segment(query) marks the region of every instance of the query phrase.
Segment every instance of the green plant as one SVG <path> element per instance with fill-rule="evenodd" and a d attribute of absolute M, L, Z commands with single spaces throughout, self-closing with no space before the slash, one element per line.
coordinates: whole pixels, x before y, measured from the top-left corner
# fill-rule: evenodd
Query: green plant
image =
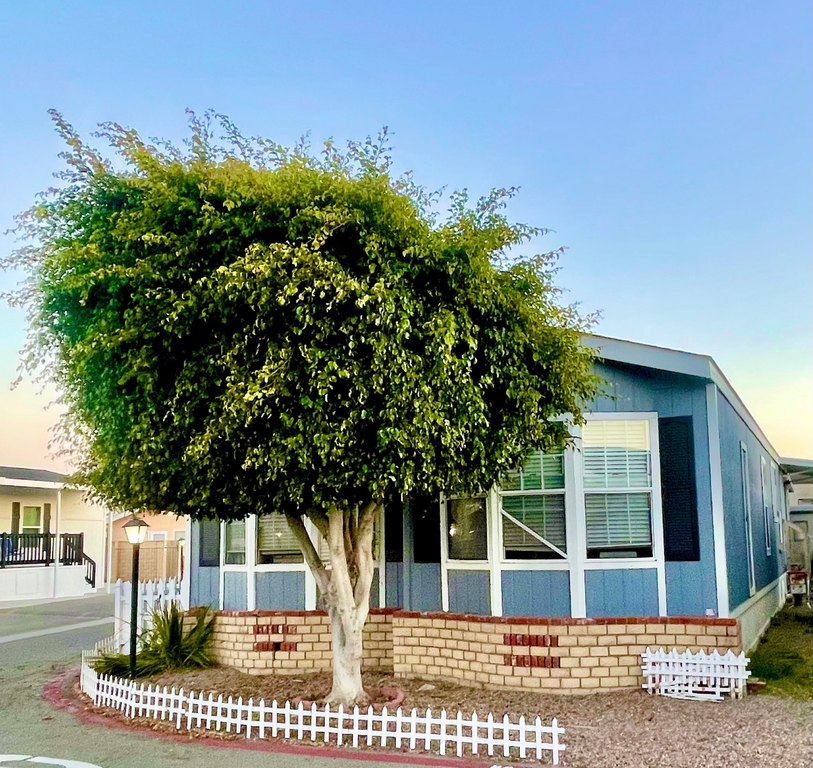
<path fill-rule="evenodd" d="M 153 626 L 142 635 L 140 649 L 137 654 L 135 672 L 137 677 L 151 676 L 169 670 L 209 667 L 213 662 L 209 650 L 210 642 L 214 627 L 214 618 L 208 618 L 208 609 L 197 613 L 194 626 L 184 632 L 184 613 L 174 604 L 154 613 Z M 98 673 L 116 676 L 127 676 L 130 672 L 129 654 L 103 654 L 94 664 L 94 668 Z"/>

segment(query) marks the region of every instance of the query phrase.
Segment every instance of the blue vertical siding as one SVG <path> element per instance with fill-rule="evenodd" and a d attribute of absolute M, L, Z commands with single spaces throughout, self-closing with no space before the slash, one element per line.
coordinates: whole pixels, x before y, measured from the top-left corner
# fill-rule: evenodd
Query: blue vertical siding
<path fill-rule="evenodd" d="M 438 611 L 442 609 L 441 588 L 441 568 L 439 563 L 412 563 L 410 569 L 410 584 L 405 587 L 409 592 L 409 609 L 417 611 Z M 486 585 L 486 599 L 488 599 L 488 590 Z"/>
<path fill-rule="evenodd" d="M 706 395 L 706 382 L 692 377 L 630 366 L 598 364 L 595 371 L 604 379 L 603 394 L 592 403 L 589 410 L 602 412 L 653 411 L 660 417 L 690 416 L 692 420 L 695 460 L 695 488 L 697 504 L 700 561 L 666 562 L 667 612 L 672 615 L 704 615 L 707 608 L 716 609 L 717 603 L 708 430 Z"/>
<path fill-rule="evenodd" d="M 767 449 L 750 429 L 722 394 L 718 392 L 718 404 L 722 468 L 723 502 L 725 521 L 725 538 L 729 595 L 729 610 L 733 610 L 749 598 L 748 556 L 740 461 L 740 442 L 745 443 L 748 453 L 750 486 L 751 528 L 750 535 L 753 543 L 756 592 L 779 577 L 782 568 L 778 554 L 778 532 L 771 519 L 771 556 L 767 555 L 766 549 L 761 481 L 761 456 L 770 464 L 772 459 Z"/>
<path fill-rule="evenodd" d="M 386 607 L 398 608 L 403 607 L 403 576 L 404 568 L 403 563 L 399 562 L 388 563 L 385 564 L 386 592 L 385 599 Z"/>
<path fill-rule="evenodd" d="M 199 567 L 199 524 L 193 520 L 191 528 L 191 539 L 188 543 L 188 556 L 187 565 L 189 569 L 190 587 L 190 606 L 207 606 L 217 609 L 219 605 L 219 567 Z"/>
<path fill-rule="evenodd" d="M 223 607 L 227 610 L 247 610 L 247 574 L 244 572 L 226 572 L 224 575 L 224 592 Z"/>
<path fill-rule="evenodd" d="M 454 613 L 486 615 L 491 614 L 490 603 L 490 574 L 486 571 L 457 571 L 449 570 L 448 574 L 449 588 L 449 610 Z"/>
<path fill-rule="evenodd" d="M 539 616 L 562 617 L 570 616 L 571 609 L 569 575 L 569 571 L 502 571 L 502 584 L 503 616 Z"/>
<path fill-rule="evenodd" d="M 255 573 L 256 597 L 256 608 L 260 610 L 303 610 L 305 606 L 305 576 L 304 572 L 284 571 Z"/>
<path fill-rule="evenodd" d="M 619 569 L 617 570 L 588 570 L 585 574 L 588 617 L 654 616 L 659 615 L 657 589 L 657 573 L 655 569 Z"/>

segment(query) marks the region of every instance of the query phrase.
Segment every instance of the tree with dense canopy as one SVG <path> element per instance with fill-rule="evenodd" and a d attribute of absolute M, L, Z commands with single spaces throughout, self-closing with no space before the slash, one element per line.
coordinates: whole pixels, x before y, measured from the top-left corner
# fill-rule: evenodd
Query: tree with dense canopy
<path fill-rule="evenodd" d="M 362 630 L 367 617 L 374 566 L 374 523 L 385 499 L 419 490 L 481 492 L 521 462 L 531 448 L 550 450 L 568 439 L 563 414 L 579 421 L 582 405 L 594 392 L 590 353 L 579 344 L 584 322 L 575 309 L 561 304 L 552 277 L 556 252 L 519 260 L 512 252 L 542 231 L 509 222 L 503 210 L 514 190 L 498 190 L 470 206 L 464 192 L 450 195 L 448 218 L 437 217 L 438 196 L 429 195 L 408 176 L 393 178 L 386 133 L 340 151 L 329 141 L 317 155 L 303 142 L 290 150 L 265 139 L 247 139 L 223 116 L 190 117 L 190 137 L 180 148 L 107 123 L 97 133 L 112 149 L 112 159 L 93 149 L 55 112 L 56 127 L 68 145 L 63 183 L 20 217 L 19 231 L 28 240 L 4 264 L 28 271 L 16 301 L 28 307 L 31 326 L 27 365 L 51 376 L 64 394 L 71 437 L 81 447 L 81 477 L 106 503 L 131 510 L 163 510 L 198 518 L 233 520 L 276 512 L 284 514 L 314 576 L 332 623 L 334 670 L 330 701 L 348 703 L 365 699 L 361 681 Z M 302 520 L 307 516 L 329 546 L 329 563 L 324 563 Z"/>

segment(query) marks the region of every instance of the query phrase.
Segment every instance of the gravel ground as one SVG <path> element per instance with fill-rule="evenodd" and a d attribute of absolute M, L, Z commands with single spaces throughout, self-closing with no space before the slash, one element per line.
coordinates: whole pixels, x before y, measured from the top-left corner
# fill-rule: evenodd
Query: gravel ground
<path fill-rule="evenodd" d="M 567 746 L 561 765 L 575 768 L 813 768 L 813 700 L 794 700 L 753 694 L 740 701 L 704 702 L 674 700 L 637 691 L 570 696 L 478 689 L 431 682 L 433 690 L 419 691 L 425 681 L 365 675 L 365 686 L 397 685 L 407 692 L 403 707 L 452 711 L 541 716 L 544 721 L 556 717 L 566 730 L 564 741 Z M 228 695 L 283 700 L 297 696 L 315 700 L 329 689 L 330 678 L 325 674 L 298 677 L 250 676 L 230 669 L 216 668 L 197 672 L 161 675 L 148 682 Z"/>

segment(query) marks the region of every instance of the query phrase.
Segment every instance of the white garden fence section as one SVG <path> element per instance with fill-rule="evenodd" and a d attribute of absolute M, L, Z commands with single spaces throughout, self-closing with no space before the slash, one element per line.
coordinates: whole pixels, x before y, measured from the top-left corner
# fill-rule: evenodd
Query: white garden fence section
<path fill-rule="evenodd" d="M 656 651 L 648 649 L 642 656 L 642 673 L 646 680 L 643 686 L 648 692 L 676 698 L 708 700 L 721 700 L 725 694 L 738 699 L 745 693 L 746 682 L 751 673 L 746 668 L 749 660 L 744 653 L 736 654 L 730 651 L 723 655 L 715 650 L 708 654 L 701 650 L 697 654 L 689 651 L 680 652 L 674 649 L 668 652 L 661 648 Z"/>
<path fill-rule="evenodd" d="M 260 739 L 280 737 L 358 747 L 362 745 L 437 752 L 442 755 L 482 755 L 541 759 L 549 753 L 554 765 L 558 765 L 561 753 L 565 747 L 561 740 L 564 730 L 554 717 L 550 725 L 544 725 L 538 716 L 530 722 L 521 716 L 515 723 L 507 715 L 497 719 L 491 714 L 482 720 L 475 713 L 465 718 L 461 712 L 451 716 L 443 710 L 434 716 L 430 708 L 421 715 L 414 709 L 408 712 L 354 708 L 350 709 L 296 705 L 292 704 L 238 699 L 141 684 L 97 674 L 91 666 L 95 652 L 83 652 L 80 680 L 82 691 L 93 699 L 94 705 L 114 708 L 130 718 L 141 717 L 173 723 L 178 730 L 203 729 L 237 734 Z"/>
<path fill-rule="evenodd" d="M 141 637 L 142 632 L 152 626 L 152 616 L 154 612 L 173 603 L 181 607 L 181 582 L 174 579 L 139 582 L 138 591 L 137 636 Z M 130 630 L 131 588 L 131 583 L 119 580 L 115 583 L 114 594 L 115 598 L 114 607 L 114 637 L 120 650 L 129 647 Z"/>

